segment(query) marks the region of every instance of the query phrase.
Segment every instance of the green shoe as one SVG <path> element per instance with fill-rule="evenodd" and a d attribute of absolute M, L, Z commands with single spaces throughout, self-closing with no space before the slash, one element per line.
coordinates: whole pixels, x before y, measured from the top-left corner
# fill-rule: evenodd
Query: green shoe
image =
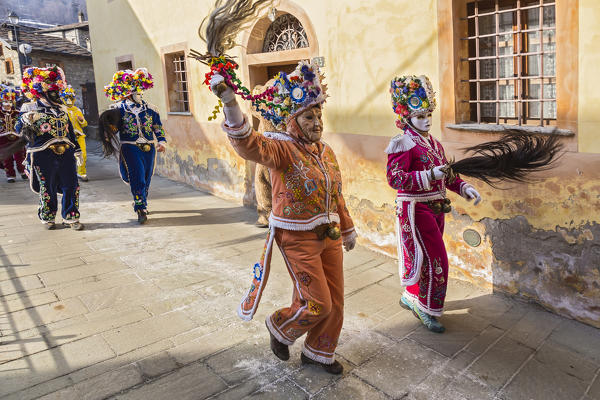
<path fill-rule="evenodd" d="M 405 296 L 405 294 L 404 293 L 401 297 L 400 302 L 399 301 L 400 306 L 408 310 L 410 310 L 412 311 L 413 304 L 412 300 Z"/>
<path fill-rule="evenodd" d="M 430 315 L 420 310 L 416 304 L 413 304 L 412 309 L 414 315 L 421 320 L 421 321 L 427 328 L 429 330 L 436 333 L 442 333 L 445 331 L 445 327 L 438 321 L 437 321 L 436 317 Z"/>

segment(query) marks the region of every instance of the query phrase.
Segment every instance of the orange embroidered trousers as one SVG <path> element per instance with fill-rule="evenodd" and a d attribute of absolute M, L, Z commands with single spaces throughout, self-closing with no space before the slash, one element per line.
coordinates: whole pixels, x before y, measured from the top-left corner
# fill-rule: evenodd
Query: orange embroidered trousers
<path fill-rule="evenodd" d="M 322 363 L 330 364 L 335 361 L 334 355 L 343 322 L 344 289 L 343 276 L 343 262 L 342 241 L 329 239 L 319 240 L 314 232 L 306 231 L 293 231 L 277 229 L 275 239 L 280 249 L 293 283 L 293 297 L 291 306 L 280 309 L 267 318 L 267 326 L 271 333 L 282 343 L 290 345 L 302 335 L 307 334 L 302 350 L 305 356 Z"/>

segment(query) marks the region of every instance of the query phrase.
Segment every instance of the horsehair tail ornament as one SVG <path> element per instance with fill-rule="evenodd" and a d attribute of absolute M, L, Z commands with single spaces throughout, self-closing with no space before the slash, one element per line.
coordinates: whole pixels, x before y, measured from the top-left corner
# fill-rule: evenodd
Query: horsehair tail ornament
<path fill-rule="evenodd" d="M 199 29 L 199 36 L 206 43 L 207 49 L 206 55 L 191 49 L 189 56 L 209 66 L 211 70 L 206 74 L 204 83 L 210 88 L 210 81 L 213 75 L 217 73 L 223 76 L 227 85 L 232 88 L 235 93 L 245 99 L 251 101 L 254 107 L 260 112 L 260 103 L 269 97 L 273 90 L 269 89 L 262 93 L 254 96 L 250 94 L 250 90 L 244 86 L 238 77 L 235 70 L 239 68 L 238 64 L 233 61 L 233 57 L 227 55 L 226 52 L 236 46 L 235 40 L 240 31 L 248 27 L 252 20 L 266 7 L 273 4 L 273 0 L 216 0 L 214 9 L 202 22 Z M 209 121 L 215 119 L 223 105 L 220 100 L 209 117 Z"/>
<path fill-rule="evenodd" d="M 504 136 L 499 140 L 484 143 L 463 149 L 475 155 L 455 162 L 450 162 L 447 171 L 449 177 L 459 174 L 479 179 L 493 187 L 498 188 L 498 184 L 505 181 L 518 182 L 530 182 L 529 174 L 533 172 L 545 171 L 553 168 L 560 157 L 564 146 L 559 140 L 559 136 L 555 135 L 544 136 L 527 134 L 513 130 L 507 130 Z"/>

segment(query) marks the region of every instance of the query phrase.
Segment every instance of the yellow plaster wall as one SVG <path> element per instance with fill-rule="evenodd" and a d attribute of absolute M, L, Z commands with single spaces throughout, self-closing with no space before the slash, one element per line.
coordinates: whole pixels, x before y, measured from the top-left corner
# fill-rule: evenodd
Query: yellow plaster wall
<path fill-rule="evenodd" d="M 579 7 L 579 44 L 580 48 L 579 55 L 579 118 L 578 122 L 579 152 L 600 153 L 600 114 L 598 110 L 600 103 L 600 90 L 598 90 L 598 78 L 600 74 L 600 31 L 598 23 L 600 19 L 600 3 L 596 0 L 580 0 Z"/>

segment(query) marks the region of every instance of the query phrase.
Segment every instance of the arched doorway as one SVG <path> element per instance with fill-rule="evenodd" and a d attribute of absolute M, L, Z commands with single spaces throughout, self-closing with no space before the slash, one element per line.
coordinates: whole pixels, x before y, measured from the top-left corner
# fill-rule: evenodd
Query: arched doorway
<path fill-rule="evenodd" d="M 246 76 L 250 89 L 265 83 L 280 71 L 288 73 L 292 71 L 300 60 L 309 60 L 318 56 L 318 45 L 314 29 L 307 15 L 303 9 L 291 1 L 283 0 L 278 2 L 274 16 L 269 9 L 273 21 L 266 15 L 259 19 L 255 23 L 249 30 L 243 42 L 245 46 L 244 63 L 247 67 Z"/>

